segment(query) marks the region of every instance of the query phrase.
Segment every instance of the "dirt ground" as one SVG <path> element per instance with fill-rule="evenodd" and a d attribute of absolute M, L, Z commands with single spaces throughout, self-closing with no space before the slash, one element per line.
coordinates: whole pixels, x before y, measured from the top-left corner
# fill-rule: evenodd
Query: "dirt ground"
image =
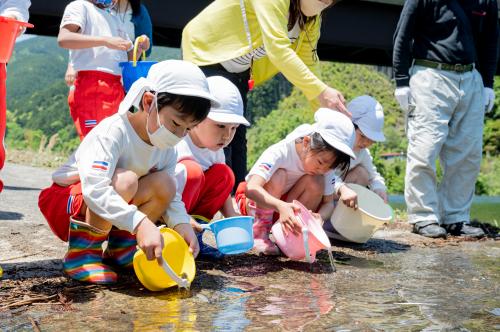
<path fill-rule="evenodd" d="M 66 251 L 66 244 L 56 238 L 50 230 L 38 209 L 37 200 L 40 190 L 51 184 L 50 175 L 51 171 L 47 169 L 8 163 L 1 174 L 5 187 L 0 196 L 0 265 L 3 269 L 3 277 L 0 281 L 0 318 L 9 317 L 34 306 L 47 306 L 53 310 L 68 311 L 75 310 L 75 304 L 86 298 L 91 301 L 98 299 L 100 290 L 117 291 L 121 289 L 142 289 L 132 272 L 124 274 L 117 285 L 107 287 L 83 284 L 63 277 L 61 259 Z M 466 239 L 451 237 L 445 240 L 428 239 L 411 233 L 411 228 L 406 222 L 396 221 L 376 233 L 375 237 L 363 246 L 338 242 L 334 243 L 334 256 L 337 266 L 355 259 L 369 258 L 379 254 L 404 252 L 410 248 L 441 247 L 460 246 Z M 229 269 L 233 275 L 248 277 L 262 273 L 262 269 L 270 271 L 284 264 L 289 268 L 291 263 L 283 257 L 276 259 L 270 264 L 268 259 L 251 254 L 227 258 L 222 262 L 197 261 L 197 271 L 227 272 Z M 319 257 L 319 264 L 313 264 L 313 270 L 329 270 L 327 255 L 323 253 Z M 491 226 L 484 226 L 491 236 L 477 241 L 497 241 L 498 230 Z M 32 320 L 33 330 L 37 329 L 37 322 Z M 195 285 L 203 282 L 203 273 L 200 281 L 195 281 Z"/>

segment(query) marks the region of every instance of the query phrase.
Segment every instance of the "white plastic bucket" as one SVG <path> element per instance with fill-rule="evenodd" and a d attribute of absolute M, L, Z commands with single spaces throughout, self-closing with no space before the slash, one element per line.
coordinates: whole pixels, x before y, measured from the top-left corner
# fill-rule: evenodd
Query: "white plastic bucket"
<path fill-rule="evenodd" d="M 390 206 L 386 204 L 377 194 L 362 186 L 355 184 L 348 184 L 348 187 L 355 191 L 358 196 L 358 210 L 348 207 L 340 201 L 336 207 L 330 221 L 335 230 L 346 240 L 357 243 L 364 243 L 369 240 L 375 231 L 386 223 L 392 220 L 392 210 Z"/>

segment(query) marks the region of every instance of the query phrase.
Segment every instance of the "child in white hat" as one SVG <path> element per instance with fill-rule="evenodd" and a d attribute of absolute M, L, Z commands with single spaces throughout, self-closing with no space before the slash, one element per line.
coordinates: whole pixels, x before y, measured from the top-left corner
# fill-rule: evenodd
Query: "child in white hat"
<path fill-rule="evenodd" d="M 346 115 L 324 108 L 318 110 L 315 114 L 315 124 L 303 124 L 297 128 L 284 139 L 266 149 L 254 165 L 247 176 L 246 181 L 239 185 L 236 194 L 236 201 L 242 214 L 255 216 L 253 229 L 254 233 L 254 248 L 257 252 L 269 255 L 279 254 L 279 249 L 269 238 L 269 233 L 273 223 L 277 220 L 282 223 L 285 233 L 291 232 L 296 233 L 300 232 L 301 226 L 295 217 L 295 213 L 300 208 L 291 202 L 296 199 L 309 209 L 317 212 L 325 219 L 333 210 L 334 181 L 336 169 L 345 174 L 349 167 L 350 159 L 354 157 L 353 146 L 355 137 L 353 124 Z M 357 199 L 355 192 L 345 187 L 344 194 L 341 198 L 350 206 L 356 207 Z"/>
<path fill-rule="evenodd" d="M 186 212 L 180 195 L 176 194 L 175 171 L 177 160 L 174 147 L 190 129 L 206 118 L 211 106 L 219 104 L 210 93 L 205 76 L 197 66 L 186 61 L 168 60 L 152 66 L 147 78 L 142 78 L 135 82 L 120 105 L 119 112 L 100 122 L 83 140 L 68 162 L 53 174 L 53 185 L 40 193 L 39 206 L 54 233 L 61 239 L 69 243 L 68 251 L 63 260 L 63 271 L 73 279 L 94 283 L 106 284 L 115 282 L 118 274 L 109 266 L 130 267 L 137 245 L 143 250 L 149 260 L 161 257 L 163 245 L 159 229 L 155 225 L 158 220 L 162 220 L 184 237 L 195 257 L 199 249 L 196 237 L 190 224 L 191 218 Z M 104 241 L 109 241 L 105 253 L 102 247 Z"/>
<path fill-rule="evenodd" d="M 235 179 L 233 172 L 225 163 L 225 157 L 223 149 L 230 144 L 235 134 L 236 130 L 240 125 L 249 126 L 248 122 L 243 115 L 243 101 L 237 87 L 226 78 L 219 76 L 212 76 L 207 79 L 210 91 L 219 102 L 220 107 L 212 107 L 206 119 L 190 130 L 188 134 L 175 148 L 178 155 L 178 164 L 176 168 L 177 190 L 185 204 L 187 212 L 195 218 L 194 226 L 200 247 L 200 255 L 210 258 L 220 259 L 224 256 L 216 249 L 203 243 L 202 239 L 203 229 L 196 223 L 209 223 L 219 210 L 226 217 L 231 217 L 239 215 L 233 206 L 230 194 L 234 185 Z"/>
<path fill-rule="evenodd" d="M 352 115 L 352 121 L 354 125 L 356 133 L 356 138 L 353 151 L 357 157 L 351 162 L 348 173 L 344 180 L 337 178 L 335 185 L 336 191 L 346 183 L 355 183 L 369 188 L 376 193 L 387 203 L 387 190 L 384 179 L 379 173 L 373 163 L 373 159 L 368 148 L 375 142 L 384 142 L 385 138 L 383 131 L 384 119 L 383 108 L 381 104 L 371 96 L 364 95 L 355 98 L 346 106 Z"/>

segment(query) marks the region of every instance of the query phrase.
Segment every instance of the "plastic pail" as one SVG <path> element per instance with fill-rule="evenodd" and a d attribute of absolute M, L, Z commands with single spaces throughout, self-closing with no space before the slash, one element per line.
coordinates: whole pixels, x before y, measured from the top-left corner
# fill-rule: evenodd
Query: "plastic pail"
<path fill-rule="evenodd" d="M 9 60 L 13 51 L 15 43 L 20 27 L 32 28 L 34 26 L 32 24 L 15 20 L 11 18 L 0 16 L 0 63 L 7 63 Z"/>
<path fill-rule="evenodd" d="M 137 54 L 138 46 L 142 39 L 137 38 L 135 42 L 133 53 L 133 61 L 124 62 L 120 62 L 119 65 L 122 69 L 122 75 L 123 83 L 125 91 L 128 91 L 132 85 L 135 81 L 142 77 L 146 77 L 152 65 L 156 64 L 156 61 L 145 61 L 146 57 L 145 51 L 142 54 L 142 61 L 137 62 Z"/>
<path fill-rule="evenodd" d="M 253 234 L 253 217 L 245 216 L 238 216 L 236 217 L 226 218 L 215 221 L 208 224 L 203 224 L 202 227 L 213 232 L 216 240 L 217 248 L 220 252 L 230 255 L 233 254 L 239 254 L 244 253 L 252 249 L 254 243 Z"/>
<path fill-rule="evenodd" d="M 349 188 L 355 191 L 358 197 L 358 209 L 356 210 L 348 207 L 340 201 L 337 205 L 330 220 L 333 227 L 342 237 L 349 241 L 357 243 L 364 243 L 369 240 L 375 231 L 386 223 L 392 220 L 392 210 L 377 194 L 362 186 L 355 184 L 347 184 Z"/>
<path fill-rule="evenodd" d="M 140 61 L 135 64 L 131 61 L 128 62 L 120 62 L 119 65 L 122 69 L 122 75 L 123 83 L 125 91 L 128 91 L 132 85 L 135 81 L 142 77 L 146 77 L 152 65 L 158 63 L 154 61 Z"/>
<path fill-rule="evenodd" d="M 139 280 L 148 290 L 155 291 L 160 291 L 170 287 L 178 285 L 184 287 L 189 287 L 189 285 L 194 279 L 196 272 L 194 257 L 189 251 L 188 246 L 183 238 L 178 233 L 171 229 L 162 227 L 161 231 L 164 241 L 164 248 L 162 253 L 163 259 L 163 266 L 159 265 L 156 259 L 149 261 L 143 251 L 139 249 L 134 256 L 133 262 L 134 270 Z"/>
<path fill-rule="evenodd" d="M 331 247 L 329 239 L 323 229 L 321 220 L 314 218 L 307 208 L 302 205 L 299 201 L 294 200 L 293 203 L 301 207 L 300 211 L 296 215 L 298 219 L 302 224 L 302 233 L 297 235 L 290 232 L 285 236 L 281 223 L 275 223 L 272 228 L 272 233 L 277 245 L 286 256 L 293 260 L 301 260 L 305 258 L 307 261 L 311 263 L 315 261 L 316 253 L 317 251 Z"/>

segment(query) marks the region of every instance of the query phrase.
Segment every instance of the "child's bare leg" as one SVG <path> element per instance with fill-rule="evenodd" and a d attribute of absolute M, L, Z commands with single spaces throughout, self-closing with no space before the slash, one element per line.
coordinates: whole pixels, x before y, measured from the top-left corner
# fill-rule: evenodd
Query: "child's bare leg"
<path fill-rule="evenodd" d="M 367 170 L 362 166 L 360 164 L 349 171 L 344 181 L 346 183 L 353 183 L 358 184 L 365 187 L 369 186 L 369 176 Z"/>
<path fill-rule="evenodd" d="M 282 169 L 278 169 L 272 176 L 270 180 L 265 184 L 263 188 L 271 195 L 279 199 L 280 199 L 283 194 L 287 179 L 286 171 Z M 271 209 L 273 208 L 264 204 L 259 204 L 258 207 L 264 209 Z"/>
<path fill-rule="evenodd" d="M 324 191 L 324 177 L 316 175 L 303 175 L 292 188 L 289 192 L 287 196 L 287 201 L 292 202 L 293 200 L 297 200 L 301 202 L 304 206 L 313 211 L 317 211 L 320 203 L 321 203 Z"/>
<path fill-rule="evenodd" d="M 174 180 L 171 176 L 164 172 L 155 172 L 143 177 L 139 181 L 139 187 L 137 192 L 133 199 L 133 204 L 137 206 L 139 210 L 147 215 L 149 219 L 155 222 L 161 218 L 172 200 L 175 196 L 176 192 L 176 185 Z"/>
<path fill-rule="evenodd" d="M 126 201 L 128 202 L 132 200 L 136 194 L 138 189 L 138 179 L 137 175 L 133 172 L 128 170 L 121 169 L 117 169 L 112 179 L 112 185 L 117 193 Z M 96 214 L 88 208 L 81 210 L 85 212 L 85 221 L 92 226 L 103 231 L 107 232 L 112 228 L 112 224 L 106 220 L 102 218 Z"/>
<path fill-rule="evenodd" d="M 256 207 L 247 207 L 247 211 L 254 210 L 255 212 L 255 218 L 253 227 L 254 237 L 254 249 L 258 252 L 267 255 L 279 255 L 279 248 L 268 238 L 273 224 L 274 209 L 268 206 L 260 205 Z M 286 172 L 282 169 L 278 169 L 273 175 L 269 181 L 264 185 L 264 189 L 271 195 L 280 199 L 283 193 L 287 178 Z"/>

